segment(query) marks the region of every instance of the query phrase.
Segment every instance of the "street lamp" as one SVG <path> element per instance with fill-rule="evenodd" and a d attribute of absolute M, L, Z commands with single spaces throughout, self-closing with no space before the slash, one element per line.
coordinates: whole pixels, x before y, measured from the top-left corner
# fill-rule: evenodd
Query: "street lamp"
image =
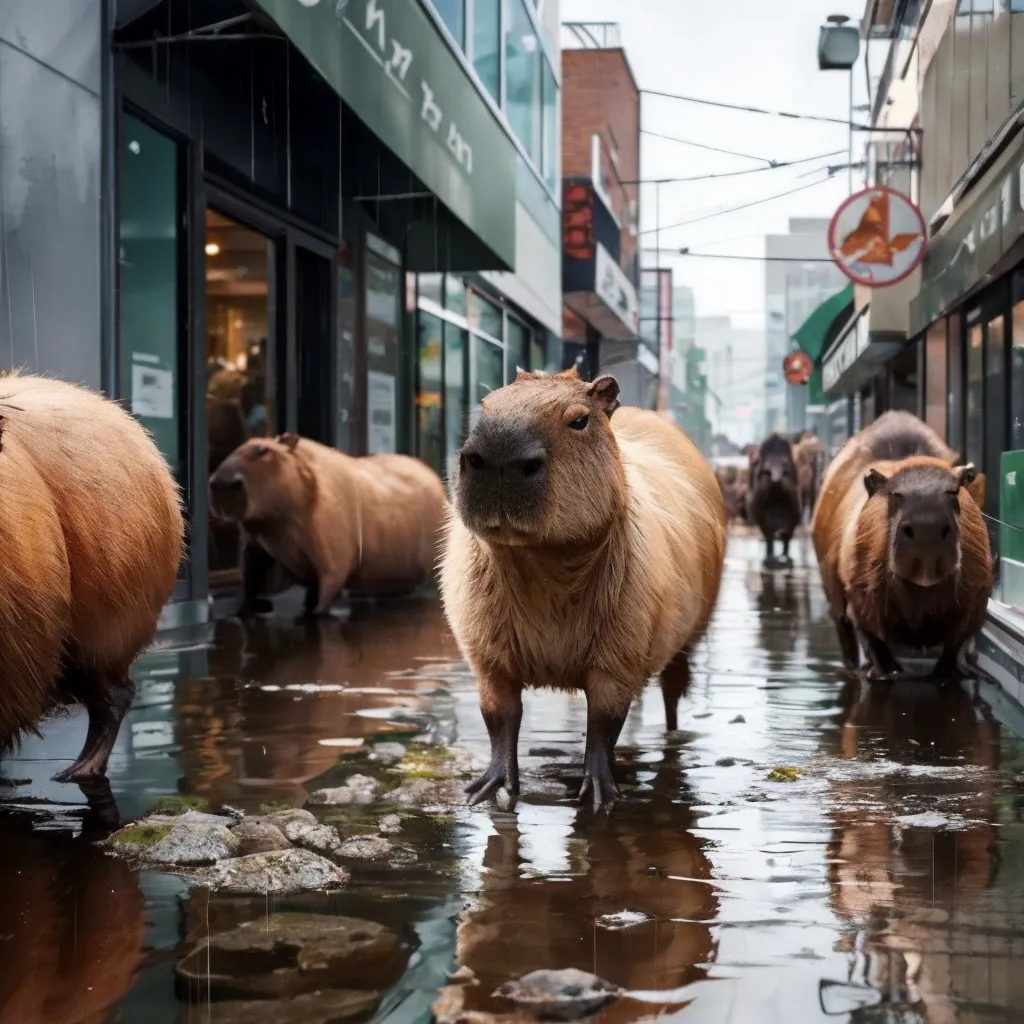
<path fill-rule="evenodd" d="M 853 69 L 859 57 L 860 32 L 856 26 L 846 24 L 851 20 L 846 15 L 836 14 L 825 19 L 828 23 L 820 28 L 818 50 L 819 70 L 846 70 L 849 75 L 849 165 L 849 188 L 852 195 L 853 165 Z"/>

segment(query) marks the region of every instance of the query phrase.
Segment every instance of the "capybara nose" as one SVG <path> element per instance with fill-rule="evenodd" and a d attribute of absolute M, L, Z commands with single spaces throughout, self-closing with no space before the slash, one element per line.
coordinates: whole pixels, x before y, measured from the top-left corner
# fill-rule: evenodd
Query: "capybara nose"
<path fill-rule="evenodd" d="M 926 514 L 904 519 L 900 526 L 898 542 L 903 546 L 912 546 L 916 548 L 929 549 L 944 547 L 952 538 L 952 527 L 947 517 Z"/>
<path fill-rule="evenodd" d="M 243 490 L 245 486 L 245 482 L 240 473 L 227 471 L 227 472 L 218 471 L 211 476 L 209 483 L 210 488 L 215 491 L 239 491 Z"/>
<path fill-rule="evenodd" d="M 466 441 L 460 454 L 460 469 L 467 477 L 500 476 L 505 479 L 514 478 L 529 479 L 541 475 L 547 460 L 547 452 L 543 445 L 528 433 L 514 426 L 494 422 L 482 419 Z"/>
<path fill-rule="evenodd" d="M 546 460 L 546 452 L 539 446 L 513 457 L 497 458 L 488 458 L 474 450 L 464 450 L 461 456 L 461 470 L 468 475 L 474 475 L 490 473 L 501 474 L 508 476 L 517 476 L 528 479 L 537 475 L 543 470 Z"/>

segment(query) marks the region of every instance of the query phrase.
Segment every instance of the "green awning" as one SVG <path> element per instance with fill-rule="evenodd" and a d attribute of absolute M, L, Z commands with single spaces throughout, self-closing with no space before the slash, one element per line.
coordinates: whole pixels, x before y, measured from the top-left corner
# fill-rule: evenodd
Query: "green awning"
<path fill-rule="evenodd" d="M 825 342 L 834 324 L 840 316 L 854 301 L 853 286 L 852 281 L 844 288 L 827 299 L 816 307 L 792 336 L 801 350 L 817 362 L 825 347 Z"/>
<path fill-rule="evenodd" d="M 807 404 L 811 406 L 823 405 L 825 401 L 822 384 L 821 358 L 852 314 L 854 301 L 853 282 L 827 299 L 814 309 L 792 337 L 801 350 L 812 358 L 814 369 L 808 382 Z"/>

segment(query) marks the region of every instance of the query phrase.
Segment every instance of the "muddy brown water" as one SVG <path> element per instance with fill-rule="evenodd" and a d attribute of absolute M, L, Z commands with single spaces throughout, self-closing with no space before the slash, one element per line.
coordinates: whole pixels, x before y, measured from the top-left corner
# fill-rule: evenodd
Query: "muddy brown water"
<path fill-rule="evenodd" d="M 404 1024 L 487 1014 L 510 1015 L 514 1007 L 492 993 L 502 982 L 541 967 L 591 970 L 627 991 L 598 1015 L 606 1022 L 664 1017 L 703 1022 L 983 1022 L 1024 1020 L 1024 800 L 1023 715 L 990 687 L 908 684 L 873 690 L 843 676 L 807 538 L 795 543 L 792 569 L 764 571 L 757 539 L 739 531 L 731 539 L 720 606 L 680 708 L 680 732 L 666 738 L 659 691 L 651 686 L 628 720 L 618 746 L 624 797 L 609 816 L 576 805 L 585 718 L 584 702 L 555 694 L 528 694 L 521 743 L 525 795 L 513 814 L 486 807 L 408 817 L 401 839 L 419 854 L 415 865 L 353 864 L 351 884 L 338 894 L 243 900 L 189 889 L 179 877 L 131 869 L 88 843 L 97 822 L 80 790 L 47 781 L 77 751 L 84 722 L 77 716 L 54 722 L 2 766 L 0 834 L 0 1024 L 227 1021 L 201 990 L 175 988 L 174 965 L 204 936 L 283 909 L 357 917 L 392 927 L 405 945 L 404 972 L 382 994 L 374 1019 Z M 350 621 L 299 627 L 284 621 L 218 623 L 212 641 L 149 655 L 136 666 L 140 690 L 110 764 L 111 791 L 122 819 L 140 815 L 161 795 L 184 792 L 250 811 L 269 804 L 299 805 L 322 780 L 343 780 L 361 742 L 424 740 L 457 746 L 482 759 L 488 749 L 470 674 L 459 660 L 435 599 L 357 609 Z M 790 781 L 768 781 L 776 768 L 796 769 Z M 297 1019 L 285 1003 L 273 1019 Z"/>

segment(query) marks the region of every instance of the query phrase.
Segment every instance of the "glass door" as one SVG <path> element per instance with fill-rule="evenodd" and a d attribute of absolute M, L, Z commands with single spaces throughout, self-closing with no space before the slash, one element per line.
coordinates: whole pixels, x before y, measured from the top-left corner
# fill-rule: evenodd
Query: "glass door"
<path fill-rule="evenodd" d="M 295 346 L 297 369 L 296 412 L 296 426 L 299 435 L 330 445 L 332 433 L 331 411 L 331 363 L 330 342 L 332 287 L 332 260 L 301 245 L 294 247 L 294 271 L 291 277 L 295 292 Z"/>
<path fill-rule="evenodd" d="M 367 235 L 365 258 L 366 394 L 367 454 L 398 452 L 397 406 L 399 389 L 402 279 L 399 253 L 386 243 L 372 235 Z"/>
<path fill-rule="evenodd" d="M 250 437 L 271 435 L 279 431 L 275 384 L 276 370 L 273 288 L 276 244 L 268 237 L 211 208 L 206 209 L 206 380 L 208 473 L 212 473 L 236 447 Z M 211 514 L 209 523 L 208 580 L 211 589 L 240 579 L 240 531 L 235 524 L 217 519 Z"/>

